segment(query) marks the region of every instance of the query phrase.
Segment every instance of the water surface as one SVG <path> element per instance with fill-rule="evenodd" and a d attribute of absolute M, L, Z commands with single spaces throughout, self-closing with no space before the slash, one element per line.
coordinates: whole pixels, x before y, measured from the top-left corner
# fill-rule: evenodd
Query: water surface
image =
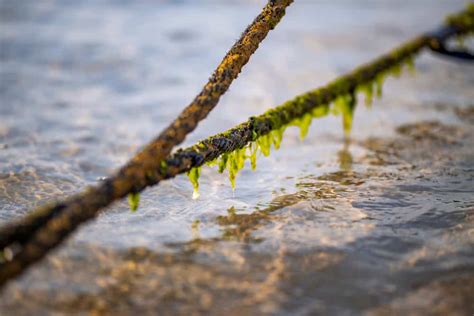
<path fill-rule="evenodd" d="M 297 128 L 288 128 L 280 150 L 258 159 L 256 172 L 247 167 L 239 174 L 234 192 L 226 176 L 209 167 L 202 168 L 199 200 L 192 200 L 192 186 L 184 175 L 144 191 L 138 212 L 131 213 L 125 201 L 116 203 L 94 221 L 82 227 L 68 242 L 3 290 L 0 297 L 1 314 L 97 313 L 118 315 L 132 313 L 241 315 L 252 314 L 378 314 L 410 312 L 470 315 L 474 310 L 470 295 L 474 290 L 474 108 L 474 65 L 441 59 L 425 51 L 416 62 L 417 74 L 386 81 L 383 99 L 376 101 L 371 109 L 358 106 L 350 144 L 344 142 L 340 118 L 332 116 L 313 121 L 308 137 L 301 142 Z M 264 1 L 100 1 L 0 1 L 0 222 L 16 219 L 44 202 L 72 194 L 110 174 L 170 122 L 197 93 L 230 46 L 263 5 Z M 187 140 L 185 146 L 224 130 L 308 90 L 321 85 L 441 22 L 444 15 L 462 9 L 464 1 L 295 1 L 279 26 L 271 33 L 218 106 Z"/>

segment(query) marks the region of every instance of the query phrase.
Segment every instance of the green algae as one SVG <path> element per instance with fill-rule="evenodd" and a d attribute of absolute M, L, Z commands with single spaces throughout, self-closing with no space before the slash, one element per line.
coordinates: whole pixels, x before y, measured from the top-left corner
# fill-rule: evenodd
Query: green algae
<path fill-rule="evenodd" d="M 168 166 L 165 160 L 162 160 L 160 164 L 160 172 L 162 175 L 166 175 L 168 168 Z"/>
<path fill-rule="evenodd" d="M 207 165 L 212 166 L 218 165 L 218 172 L 223 173 L 226 169 L 228 172 L 229 179 L 233 190 L 235 189 L 235 183 L 236 177 L 239 171 L 244 168 L 246 158 L 250 159 L 253 171 L 256 167 L 257 153 L 258 149 L 256 143 L 252 142 L 244 147 L 233 151 L 228 153 L 225 153 L 218 157 L 218 158 L 206 163 Z M 199 175 L 191 177 L 190 173 L 187 174 L 190 175 L 190 179 L 196 192 L 199 186 L 198 181 Z M 251 151 L 247 156 L 247 150 Z M 193 168 L 190 172 L 194 169 L 197 168 Z M 196 193 L 192 194 L 195 196 Z"/>
<path fill-rule="evenodd" d="M 320 99 L 310 101 L 308 96 L 305 97 L 301 96 L 292 101 L 287 102 L 281 107 L 267 111 L 264 115 L 269 119 L 271 125 L 274 129 L 265 134 L 260 135 L 252 129 L 252 140 L 244 147 L 221 155 L 216 159 L 205 163 L 209 166 L 218 166 L 218 171 L 222 173 L 227 170 L 232 189 L 235 190 L 236 184 L 236 179 L 239 171 L 244 168 L 246 159 L 249 159 L 252 171 L 256 169 L 257 160 L 259 153 L 266 157 L 270 155 L 272 146 L 276 149 L 280 148 L 284 133 L 288 126 L 295 126 L 300 128 L 299 136 L 302 141 L 306 137 L 313 119 L 324 117 L 331 113 L 342 117 L 342 125 L 345 138 L 349 138 L 353 123 L 353 118 L 357 100 L 357 93 L 360 92 L 364 94 L 365 98 L 365 104 L 370 107 L 374 99 L 374 95 L 379 98 L 382 97 L 383 85 L 387 77 L 391 75 L 396 77 L 400 76 L 404 67 L 408 67 L 411 72 L 414 72 L 413 55 L 409 55 L 403 58 L 395 65 L 375 75 L 374 79 L 370 81 L 358 84 L 352 92 L 348 83 L 343 80 L 336 81 L 335 86 L 343 94 L 335 98 L 331 104 L 319 104 L 299 117 L 285 124 L 281 120 L 282 115 L 277 111 L 284 111 L 284 107 L 289 105 L 294 106 L 302 105 L 306 102 L 321 102 Z M 198 181 L 200 171 L 195 167 L 188 174 L 192 183 L 194 188 L 193 197 L 198 196 L 197 190 L 199 186 Z M 319 98 L 319 93 L 311 96 Z"/>
<path fill-rule="evenodd" d="M 393 66 L 390 70 L 390 73 L 397 78 L 399 78 L 401 76 L 402 70 L 402 65 L 401 63 L 397 63 L 397 64 Z"/>
<path fill-rule="evenodd" d="M 408 57 L 405 63 L 406 67 L 407 67 L 409 72 L 413 75 L 416 73 L 416 69 L 415 62 L 413 56 L 409 56 L 411 57 Z"/>
<path fill-rule="evenodd" d="M 266 157 L 270 155 L 272 146 L 277 150 L 280 148 L 284 133 L 287 127 L 291 125 L 300 127 L 300 138 L 303 139 L 307 135 L 312 119 L 314 118 L 326 116 L 329 112 L 329 105 L 323 105 L 315 108 L 309 113 L 304 114 L 301 118 L 296 119 L 287 124 L 281 124 L 281 121 L 276 120 L 272 120 L 272 124 L 276 126 L 280 125 L 280 127 L 270 131 L 266 134 L 257 136 L 253 131 L 252 137 L 254 141 L 252 141 L 244 147 L 233 151 L 229 153 L 225 153 L 216 159 L 207 163 L 210 166 L 218 165 L 218 171 L 222 173 L 227 170 L 232 189 L 235 190 L 236 178 L 239 171 L 244 168 L 246 159 L 250 160 L 251 169 L 255 170 L 259 153 Z"/>
<path fill-rule="evenodd" d="M 362 93 L 364 96 L 364 100 L 365 104 L 369 109 L 372 105 L 374 96 L 374 84 L 373 82 L 369 82 L 371 83 L 362 84 L 357 87 L 356 92 L 358 93 Z"/>
<path fill-rule="evenodd" d="M 305 113 L 301 118 L 294 120 L 294 124 L 300 128 L 300 132 L 299 135 L 301 140 L 302 140 L 307 136 L 312 120 L 313 116 L 309 113 Z"/>
<path fill-rule="evenodd" d="M 229 158 L 227 160 L 227 166 L 229 177 L 230 183 L 231 181 L 232 190 L 236 189 L 235 188 L 235 183 L 236 177 L 238 173 L 244 166 L 246 157 L 245 152 L 246 154 L 246 147 L 242 148 L 234 151 L 229 154 Z"/>
<path fill-rule="evenodd" d="M 254 141 L 258 138 L 258 134 L 253 130 L 252 131 L 252 141 Z"/>
<path fill-rule="evenodd" d="M 323 105 L 315 107 L 311 112 L 312 117 L 314 118 L 318 118 L 326 116 L 329 114 L 329 105 L 327 104 L 323 104 Z"/>
<path fill-rule="evenodd" d="M 131 211 L 134 212 L 138 209 L 139 205 L 140 198 L 140 194 L 139 192 L 135 192 L 133 193 L 129 193 L 128 196 L 128 201 Z"/>
<path fill-rule="evenodd" d="M 376 76 L 375 81 L 375 86 L 376 96 L 379 98 L 381 98 L 383 93 L 383 86 L 385 79 L 386 75 L 384 73 L 380 73 L 380 74 Z"/>
<path fill-rule="evenodd" d="M 474 2 L 473 4 L 472 2 L 467 4 L 466 9 L 458 14 L 450 15 L 446 18 L 446 24 L 453 26 L 466 31 L 466 33 L 472 33 L 474 30 Z"/>
<path fill-rule="evenodd" d="M 349 137 L 352 126 L 353 116 L 356 104 L 356 98 L 354 94 L 347 94 L 338 97 L 334 100 L 332 110 L 333 115 L 341 115 L 342 117 L 343 128 L 345 137 Z"/>
<path fill-rule="evenodd" d="M 199 179 L 201 171 L 201 167 L 195 167 L 188 171 L 187 176 L 188 174 L 189 179 L 193 186 L 193 199 L 197 199 L 199 196 L 199 191 L 198 193 L 199 185 Z"/>
<path fill-rule="evenodd" d="M 264 156 L 267 157 L 270 155 L 271 143 L 270 133 L 259 137 L 256 141 L 258 147 Z"/>
<path fill-rule="evenodd" d="M 407 68 L 410 74 L 414 75 L 416 72 L 414 57 L 410 55 L 396 65 L 388 69 L 377 74 L 373 80 L 365 83 L 359 84 L 356 88 L 356 92 L 364 95 L 364 101 L 365 105 L 369 108 L 371 107 L 374 101 L 374 94 L 377 98 L 381 98 L 383 93 L 383 86 L 386 79 L 390 75 L 399 78 L 405 68 Z"/>
<path fill-rule="evenodd" d="M 220 160 L 218 162 L 218 171 L 219 173 L 223 173 L 226 168 L 229 155 L 229 153 L 225 153 L 220 156 Z"/>
<path fill-rule="evenodd" d="M 218 163 L 218 159 L 215 159 L 205 162 L 206 165 L 210 167 L 216 166 Z"/>
<path fill-rule="evenodd" d="M 280 147 L 286 127 L 287 126 L 283 126 L 279 128 L 270 132 L 270 136 L 272 143 L 274 146 L 274 148 L 278 150 Z"/>
<path fill-rule="evenodd" d="M 251 142 L 248 147 L 249 149 L 249 157 L 251 164 L 251 168 L 252 170 L 256 170 L 256 165 L 258 149 L 258 145 L 254 142 Z"/>
<path fill-rule="evenodd" d="M 351 75 L 336 80 L 330 84 L 326 91 L 320 89 L 312 91 L 287 102 L 280 106 L 270 110 L 258 117 L 254 117 L 252 123 L 251 137 L 247 145 L 231 152 L 224 153 L 206 164 L 210 166 L 218 165 L 218 171 L 222 173 L 227 170 L 232 189 L 235 190 L 237 176 L 239 171 L 245 167 L 245 160 L 249 159 L 252 171 L 256 169 L 257 159 L 260 153 L 266 157 L 270 155 L 272 145 L 276 149 L 280 148 L 284 133 L 288 126 L 297 126 L 300 130 L 299 135 L 302 140 L 307 136 L 312 119 L 326 116 L 331 113 L 342 117 L 342 125 L 345 138 L 348 139 L 352 128 L 354 112 L 357 104 L 357 92 L 365 95 L 365 103 L 369 108 L 372 104 L 375 96 L 381 99 L 383 91 L 383 84 L 388 76 L 399 77 L 406 66 L 413 74 L 415 67 L 413 58 L 418 50 L 415 43 L 410 46 L 406 46 L 391 54 L 391 58 L 396 58 L 397 62 L 392 66 L 380 71 L 362 68 L 357 70 Z M 236 128 L 220 134 L 219 137 L 228 137 L 232 133 L 240 128 L 248 128 L 247 122 Z M 260 134 L 261 127 L 254 128 L 259 124 L 268 124 L 272 130 Z M 193 197 L 197 191 L 199 174 L 191 179 L 194 189 Z M 363 75 L 364 71 L 373 71 L 374 75 L 371 80 L 365 80 Z M 337 95 L 329 104 L 325 103 L 327 99 L 326 92 Z M 350 83 L 355 80 L 356 84 Z M 293 119 L 288 118 L 299 116 Z"/>

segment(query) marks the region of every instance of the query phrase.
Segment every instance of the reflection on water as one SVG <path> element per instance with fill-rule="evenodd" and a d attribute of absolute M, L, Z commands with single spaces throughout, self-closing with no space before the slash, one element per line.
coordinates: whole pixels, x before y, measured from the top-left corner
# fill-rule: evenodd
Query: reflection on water
<path fill-rule="evenodd" d="M 315 119 L 306 140 L 300 141 L 298 128 L 288 127 L 280 150 L 260 159 L 255 173 L 247 165 L 238 176 L 234 193 L 225 177 L 211 168 L 203 168 L 200 180 L 200 199 L 191 200 L 192 187 L 184 175 L 148 190 L 141 197 L 139 211 L 131 214 L 125 201 L 116 204 L 93 223 L 82 228 L 69 242 L 4 290 L 0 297 L 0 314 L 95 312 L 99 314 L 157 313 L 164 314 L 358 314 L 450 312 L 461 314 L 472 311 L 474 222 L 473 81 L 472 65 L 451 63 L 425 55 L 417 61 L 418 76 L 387 81 L 384 99 L 375 102 L 373 109 L 357 108 L 351 140 L 345 141 L 339 117 Z M 50 2 L 0 3 L 1 86 L 0 93 L 0 221 L 10 220 L 47 200 L 74 192 L 111 172 L 170 121 L 199 88 L 221 56 L 261 4 L 147 2 L 137 4 L 105 1 L 76 3 Z M 392 1 L 321 3 L 295 3 L 277 29 L 272 33 L 219 106 L 190 138 L 188 143 L 226 129 L 282 101 L 325 82 L 432 25 L 447 12 L 458 10 L 463 2 L 396 3 Z M 324 12 L 316 21 L 311 12 Z"/>
<path fill-rule="evenodd" d="M 340 169 L 344 171 L 347 171 L 351 169 L 353 161 L 353 158 L 350 152 L 349 147 L 349 143 L 350 142 L 346 141 L 344 142 L 344 146 L 338 153 L 338 157 L 340 165 Z"/>

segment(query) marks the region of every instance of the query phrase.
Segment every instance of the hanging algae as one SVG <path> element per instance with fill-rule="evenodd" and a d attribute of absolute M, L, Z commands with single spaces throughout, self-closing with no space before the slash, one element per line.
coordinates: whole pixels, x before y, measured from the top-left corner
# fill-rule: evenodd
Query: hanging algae
<path fill-rule="evenodd" d="M 249 156 L 252 170 L 255 170 L 256 168 L 257 155 L 258 149 L 258 145 L 255 143 L 257 142 L 251 142 L 248 146 L 249 151 L 250 155 Z"/>
<path fill-rule="evenodd" d="M 357 88 L 357 92 L 360 92 L 364 94 L 365 100 L 365 105 L 369 108 L 370 108 L 373 102 L 374 85 L 371 81 L 370 83 L 368 83 L 361 85 Z"/>
<path fill-rule="evenodd" d="M 232 152 L 221 155 L 217 163 L 219 167 L 218 171 L 221 173 L 227 169 L 229 174 L 229 178 L 233 191 L 235 188 L 235 183 L 238 172 L 244 167 L 246 158 L 250 160 L 252 170 L 256 170 L 256 164 L 258 152 L 261 152 L 265 157 L 270 155 L 272 144 L 275 149 L 279 149 L 287 126 L 292 125 L 300 126 L 300 138 L 303 139 L 307 134 L 312 118 L 326 116 L 329 112 L 329 106 L 326 105 L 315 108 L 310 114 L 308 113 L 304 114 L 302 118 L 294 120 L 291 123 L 282 125 L 280 128 L 275 129 L 264 135 L 254 136 L 255 141 L 251 142 L 246 146 Z M 215 160 L 208 165 L 216 165 Z"/>
<path fill-rule="evenodd" d="M 199 180 L 201 169 L 201 167 L 195 167 L 188 171 L 187 174 L 193 186 L 193 194 L 192 198 L 195 199 L 199 198 L 199 191 L 198 193 L 199 185 Z"/>
<path fill-rule="evenodd" d="M 272 144 L 275 149 L 280 148 L 284 133 L 287 127 L 291 125 L 300 127 L 300 138 L 303 139 L 307 135 L 312 119 L 325 116 L 330 112 L 329 105 L 322 105 L 314 108 L 310 113 L 305 113 L 302 117 L 294 120 L 288 124 L 284 124 L 264 135 L 259 136 L 253 131 L 253 141 L 242 148 L 229 153 L 225 153 L 216 159 L 205 163 L 209 166 L 218 166 L 218 172 L 222 173 L 227 170 L 232 189 L 235 190 L 236 177 L 238 173 L 245 165 L 245 160 L 249 159 L 252 170 L 256 169 L 257 156 L 260 151 L 265 157 L 270 155 Z M 200 171 L 196 170 L 199 168 L 194 168 L 187 172 L 194 189 L 193 197 L 199 196 L 198 191 L 199 186 L 198 181 Z"/>
<path fill-rule="evenodd" d="M 352 127 L 353 115 L 356 104 L 356 99 L 355 95 L 351 93 L 352 94 L 347 94 L 336 98 L 333 104 L 332 113 L 336 115 L 342 115 L 343 128 L 345 136 L 348 138 Z"/>
<path fill-rule="evenodd" d="M 385 80 L 385 76 L 387 76 L 383 73 L 381 73 L 375 77 L 375 87 L 376 95 L 379 99 L 380 98 L 382 97 L 383 89 L 383 85 Z"/>
<path fill-rule="evenodd" d="M 325 104 L 314 108 L 311 112 L 312 117 L 314 118 L 318 118 L 326 116 L 329 114 L 329 105 L 327 104 Z"/>
<path fill-rule="evenodd" d="M 416 73 L 416 69 L 415 62 L 413 56 L 409 56 L 411 57 L 408 57 L 405 63 L 405 64 L 407 67 L 410 74 L 414 75 Z"/>
<path fill-rule="evenodd" d="M 397 78 L 399 78 L 401 75 L 402 70 L 402 66 L 401 64 L 398 64 L 394 65 L 391 69 L 391 74 Z"/>
<path fill-rule="evenodd" d="M 218 169 L 219 173 L 223 173 L 226 168 L 227 164 L 228 156 L 229 158 L 229 153 L 225 153 L 220 156 L 220 159 L 217 164 L 218 164 Z"/>
<path fill-rule="evenodd" d="M 300 127 L 299 137 L 303 140 L 308 132 L 313 118 L 324 117 L 330 113 L 342 116 L 342 121 L 345 138 L 348 138 L 352 128 L 353 118 L 357 100 L 356 93 L 361 92 L 365 95 L 365 102 L 367 106 L 371 105 L 374 98 L 374 93 L 379 99 L 382 95 L 382 91 L 384 82 L 387 76 L 391 75 L 398 76 L 402 73 L 403 67 L 407 66 L 409 70 L 414 71 L 414 64 L 412 56 L 408 56 L 398 64 L 377 74 L 371 81 L 365 82 L 357 85 L 353 91 L 339 96 L 332 102 L 332 106 L 325 104 L 319 105 L 289 123 L 283 124 L 277 120 L 272 120 L 272 125 L 276 128 L 263 135 L 259 135 L 254 131 L 252 131 L 252 141 L 242 148 L 223 154 L 217 158 L 205 163 L 209 166 L 217 165 L 220 174 L 227 170 L 232 189 L 235 190 L 236 177 L 239 171 L 244 167 L 246 159 L 249 159 L 252 170 L 256 170 L 256 164 L 259 151 L 266 157 L 270 155 L 272 144 L 275 149 L 279 149 L 286 129 L 290 125 Z M 198 191 L 199 185 L 198 181 L 200 173 L 200 167 L 191 169 L 188 173 L 189 177 L 194 189 L 193 198 L 197 198 L 199 195 Z M 341 82 L 341 91 L 348 91 L 345 87 L 346 83 Z M 302 98 L 298 101 L 304 103 L 306 100 Z"/>
<path fill-rule="evenodd" d="M 274 146 L 274 148 L 278 150 L 280 147 L 284 132 L 286 128 L 286 126 L 282 126 L 281 128 L 274 130 L 273 129 L 270 133 L 270 136 L 272 143 Z"/>
<path fill-rule="evenodd" d="M 267 135 L 261 135 L 256 141 L 258 147 L 262 153 L 265 157 L 268 157 L 270 154 L 271 143 L 270 134 L 265 134 Z"/>
<path fill-rule="evenodd" d="M 348 137 L 352 126 L 354 109 L 355 109 L 357 101 L 357 92 L 361 92 L 365 95 L 365 105 L 369 107 L 373 104 L 374 89 L 377 97 L 381 99 L 383 91 L 383 85 L 385 80 L 388 75 L 392 75 L 398 78 L 401 74 L 405 65 L 411 73 L 415 74 L 415 66 L 413 56 L 408 56 L 404 60 L 381 73 L 377 74 L 373 81 L 358 85 L 355 89 L 356 93 L 352 93 L 337 97 L 334 101 L 333 113 L 337 115 L 342 114 L 344 132 L 346 137 Z"/>
<path fill-rule="evenodd" d="M 396 77 L 399 77 L 405 67 L 408 69 L 409 73 L 413 75 L 416 73 L 416 69 L 414 60 L 413 56 L 409 56 L 399 64 L 389 69 L 382 72 L 378 73 L 374 80 L 369 82 L 358 85 L 356 89 L 356 93 L 363 93 L 365 101 L 365 104 L 369 109 L 373 103 L 374 99 L 374 91 L 377 98 L 382 98 L 383 86 L 384 82 L 388 75 L 392 75 Z"/>
<path fill-rule="evenodd" d="M 238 171 L 242 169 L 244 166 L 246 157 L 245 152 L 246 154 L 246 147 L 243 148 L 239 149 L 238 149 L 230 153 L 227 160 L 227 167 L 229 175 L 229 179 L 231 183 L 232 189 L 233 191 L 235 188 L 235 181 Z"/>
<path fill-rule="evenodd" d="M 134 212 L 138 209 L 139 205 L 140 197 L 140 193 L 136 192 L 132 193 L 129 193 L 128 196 L 128 200 L 131 211 Z"/>
<path fill-rule="evenodd" d="M 215 160 L 205 163 L 210 166 L 218 165 L 218 172 L 222 173 L 226 170 L 228 170 L 229 178 L 233 191 L 235 188 L 235 183 L 236 177 L 239 171 L 244 167 L 246 158 L 249 158 L 252 166 L 252 170 L 255 170 L 256 166 L 257 153 L 258 147 L 254 141 L 246 146 L 229 153 L 225 153 L 216 159 Z M 193 196 L 197 194 L 197 191 L 199 186 L 198 182 L 199 174 L 198 172 L 197 177 L 193 176 L 192 178 L 188 172 L 188 174 L 195 190 Z M 246 154 L 247 150 L 251 151 L 249 155 Z"/>
<path fill-rule="evenodd" d="M 311 114 L 307 113 L 300 118 L 295 120 L 294 119 L 294 124 L 300 128 L 300 133 L 299 135 L 301 140 L 302 140 L 306 137 L 313 118 Z"/>
<path fill-rule="evenodd" d="M 416 73 L 416 69 L 413 55 L 409 55 L 397 64 L 393 66 L 387 70 L 379 74 L 376 78 L 377 92 L 377 96 L 380 98 L 382 95 L 382 87 L 385 80 L 389 75 L 391 75 L 397 78 L 400 77 L 401 74 L 404 68 L 407 68 L 408 70 L 412 75 Z"/>

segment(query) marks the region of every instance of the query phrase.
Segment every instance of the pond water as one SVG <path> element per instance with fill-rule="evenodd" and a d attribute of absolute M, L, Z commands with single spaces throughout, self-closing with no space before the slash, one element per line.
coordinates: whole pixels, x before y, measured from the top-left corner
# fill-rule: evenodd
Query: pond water
<path fill-rule="evenodd" d="M 0 295 L 0 315 L 91 313 L 119 315 L 135 312 L 164 315 L 345 314 L 429 313 L 471 315 L 474 311 L 472 296 L 474 285 L 474 65 L 449 60 L 424 52 L 416 61 L 417 74 L 404 73 L 400 79 L 387 79 L 382 100 L 376 100 L 370 110 L 362 105 L 357 108 L 350 143 L 344 141 L 341 117 L 329 116 L 313 121 L 308 136 L 300 141 L 297 127 L 287 129 L 280 150 L 258 159 L 256 172 L 247 165 L 237 178 L 235 192 L 226 177 L 210 167 L 202 168 L 199 199 L 192 200 L 192 185 L 184 175 L 144 191 L 138 211 L 132 214 L 125 200 L 117 203 L 79 230 L 68 242 L 3 289 Z M 193 99 L 227 50 L 266 1 L 99 1 L 0 1 L 0 224 L 19 217 L 46 201 L 77 192 L 113 172 L 162 129 Z M 440 24 L 445 14 L 462 10 L 465 1 L 326 1 L 295 1 L 278 27 L 272 31 L 218 106 L 187 140 L 184 146 L 234 126 L 301 93 L 317 87 L 388 50 L 407 39 Z"/>

